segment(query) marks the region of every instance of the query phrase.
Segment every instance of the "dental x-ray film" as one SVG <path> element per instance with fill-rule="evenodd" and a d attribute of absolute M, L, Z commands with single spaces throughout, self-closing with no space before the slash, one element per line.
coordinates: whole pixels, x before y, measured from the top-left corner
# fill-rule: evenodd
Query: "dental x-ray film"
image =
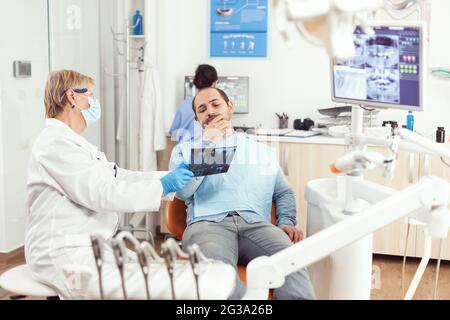
<path fill-rule="evenodd" d="M 219 147 L 217 148 L 195 148 L 191 149 L 191 162 L 189 165 L 189 169 L 193 172 L 195 177 L 212 175 L 217 174 L 225 173 L 227 172 L 234 157 L 236 151 L 236 147 Z"/>

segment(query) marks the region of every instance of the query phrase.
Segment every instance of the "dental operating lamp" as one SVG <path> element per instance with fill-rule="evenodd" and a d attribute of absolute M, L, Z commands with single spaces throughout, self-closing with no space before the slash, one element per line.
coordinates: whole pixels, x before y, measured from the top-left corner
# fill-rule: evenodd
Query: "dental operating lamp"
<path fill-rule="evenodd" d="M 332 57 L 339 60 L 345 60 L 351 58 L 355 52 L 355 47 L 352 36 L 356 26 L 360 26 L 368 34 L 373 34 L 373 30 L 367 25 L 372 13 L 383 6 L 383 0 L 275 0 L 275 8 L 276 24 L 282 35 L 291 46 L 293 37 L 289 28 L 289 23 L 293 23 L 298 32 L 308 41 L 313 44 L 326 47 L 328 54 Z"/>

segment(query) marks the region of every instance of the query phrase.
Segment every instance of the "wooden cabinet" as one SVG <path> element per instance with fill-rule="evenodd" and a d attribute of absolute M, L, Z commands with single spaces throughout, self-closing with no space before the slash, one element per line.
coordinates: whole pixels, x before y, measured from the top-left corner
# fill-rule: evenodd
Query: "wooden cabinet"
<path fill-rule="evenodd" d="M 307 221 L 307 204 L 304 198 L 305 189 L 308 181 L 321 178 L 333 177 L 330 171 L 330 165 L 338 158 L 346 152 L 347 147 L 343 145 L 306 144 L 302 143 L 282 143 L 280 150 L 280 165 L 289 183 L 294 190 L 296 199 L 298 227 L 305 232 Z"/>
<path fill-rule="evenodd" d="M 373 244 L 373 253 L 404 256 L 406 240 L 408 239 L 407 250 L 406 249 L 407 256 L 416 256 L 415 249 L 416 227 L 411 225 L 408 233 L 408 219 L 404 217 L 389 225 L 388 225 L 374 233 Z M 394 174 L 391 178 L 384 177 L 384 168 L 379 168 L 365 172 L 365 179 L 390 187 L 397 190 L 401 190 L 418 181 L 419 177 L 419 154 L 415 153 L 401 151 L 397 157 Z M 368 149 L 387 155 L 388 155 L 387 149 L 380 147 L 372 147 Z"/>

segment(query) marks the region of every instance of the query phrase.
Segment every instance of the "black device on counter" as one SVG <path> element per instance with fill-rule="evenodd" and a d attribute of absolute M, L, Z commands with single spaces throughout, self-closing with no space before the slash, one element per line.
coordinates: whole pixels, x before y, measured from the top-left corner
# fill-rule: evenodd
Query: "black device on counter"
<path fill-rule="evenodd" d="M 398 122 L 396 121 L 383 121 L 382 126 L 385 127 L 389 125 L 392 127 L 390 128 L 397 128 L 398 126 Z"/>
<path fill-rule="evenodd" d="M 238 126 L 234 126 L 233 128 L 235 131 L 242 132 L 249 134 L 256 134 L 256 128 L 254 127 Z"/>
<path fill-rule="evenodd" d="M 315 125 L 314 121 L 309 118 L 305 118 L 307 119 L 296 119 L 294 122 L 294 129 L 297 130 L 302 130 L 309 131 Z"/>
<path fill-rule="evenodd" d="M 395 129 L 399 127 L 397 121 L 383 121 L 382 126 L 385 127 L 390 126 L 391 128 L 391 132 L 393 136 L 395 133 Z"/>
<path fill-rule="evenodd" d="M 225 173 L 227 172 L 234 157 L 237 147 L 218 147 L 216 148 L 195 148 L 191 149 L 191 162 L 189 165 L 189 169 L 194 173 L 194 177 L 204 176 Z"/>
<path fill-rule="evenodd" d="M 444 127 L 438 127 L 436 133 L 436 142 L 439 143 L 445 143 L 445 131 Z"/>

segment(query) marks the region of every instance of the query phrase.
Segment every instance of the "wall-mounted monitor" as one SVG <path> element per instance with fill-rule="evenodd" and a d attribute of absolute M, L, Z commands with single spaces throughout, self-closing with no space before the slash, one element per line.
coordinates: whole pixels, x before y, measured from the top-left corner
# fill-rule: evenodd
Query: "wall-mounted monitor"
<path fill-rule="evenodd" d="M 219 88 L 224 91 L 233 102 L 235 106 L 235 114 L 245 114 L 249 113 L 249 77 L 233 76 L 227 76 L 225 77 L 219 77 Z M 184 85 L 185 99 L 191 98 L 196 95 L 196 90 L 195 86 L 193 82 L 194 76 L 186 76 Z"/>
<path fill-rule="evenodd" d="M 425 70 L 424 41 L 424 33 L 421 25 L 403 26 L 394 26 L 385 25 L 373 27 L 375 35 L 365 35 L 360 27 L 356 28 L 354 35 L 356 54 L 350 61 L 332 61 L 331 67 L 332 101 L 383 108 L 390 108 L 423 111 L 423 96 Z"/>

